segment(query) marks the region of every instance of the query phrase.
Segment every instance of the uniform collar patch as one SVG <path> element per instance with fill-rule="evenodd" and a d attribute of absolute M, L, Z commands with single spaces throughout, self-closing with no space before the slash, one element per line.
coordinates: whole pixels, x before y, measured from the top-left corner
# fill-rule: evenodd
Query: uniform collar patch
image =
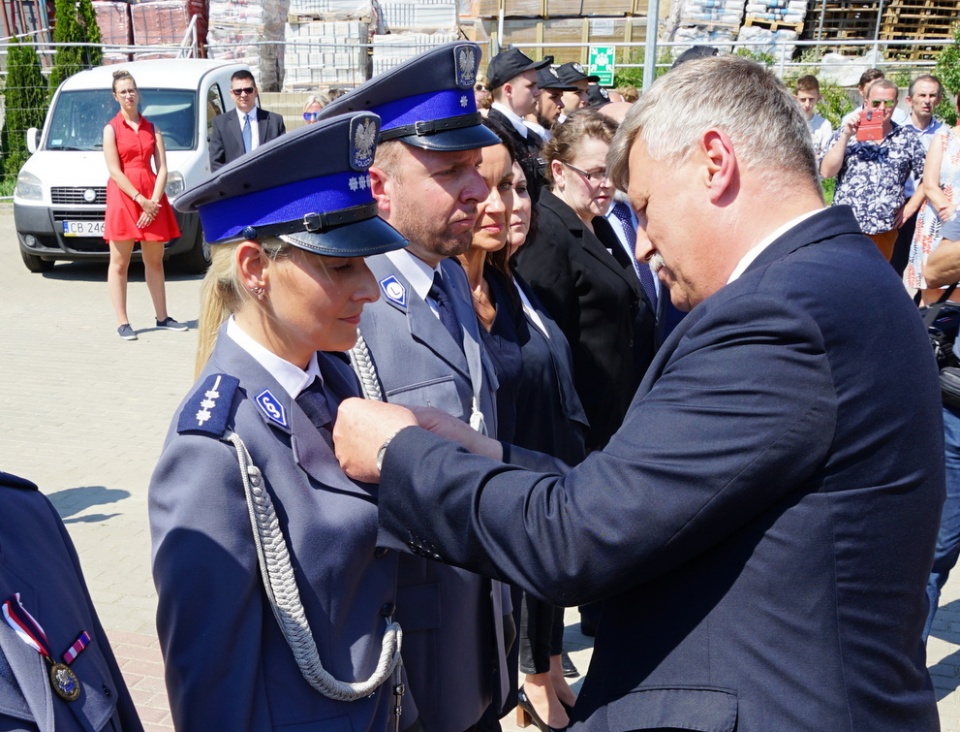
<path fill-rule="evenodd" d="M 255 401 L 258 406 L 265 417 L 279 426 L 285 429 L 289 429 L 286 411 L 282 403 L 268 390 L 265 390 L 256 396 Z"/>
<path fill-rule="evenodd" d="M 407 291 L 403 284 L 399 282 L 395 275 L 391 275 L 379 281 L 379 283 L 386 299 L 402 308 L 407 308 Z"/>

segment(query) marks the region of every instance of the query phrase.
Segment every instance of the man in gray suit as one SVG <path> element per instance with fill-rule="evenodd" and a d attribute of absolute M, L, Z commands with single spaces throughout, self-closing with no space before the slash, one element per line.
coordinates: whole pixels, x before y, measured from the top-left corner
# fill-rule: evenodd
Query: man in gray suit
<path fill-rule="evenodd" d="M 373 381 L 386 401 L 407 405 L 431 405 L 468 422 L 477 429 L 495 436 L 494 375 L 482 352 L 468 281 L 455 257 L 470 247 L 479 204 L 489 192 L 477 169 L 481 147 L 500 143 L 498 138 L 481 124 L 473 93 L 481 51 L 475 43 L 454 43 L 435 48 L 376 78 L 322 109 L 321 118 L 359 110 L 372 110 L 382 117 L 381 137 L 369 183 L 383 217 L 410 241 L 408 248 L 366 260 L 381 286 L 381 300 L 365 308 L 360 328 L 362 342 L 353 354 L 361 377 L 375 370 Z M 425 551 L 423 557 L 401 556 L 396 618 L 404 628 L 403 660 L 424 727 L 432 732 L 462 732 L 473 729 L 491 703 L 499 713 L 511 679 L 506 667 L 503 624 L 511 609 L 504 586 L 457 568 L 440 565 Z"/>

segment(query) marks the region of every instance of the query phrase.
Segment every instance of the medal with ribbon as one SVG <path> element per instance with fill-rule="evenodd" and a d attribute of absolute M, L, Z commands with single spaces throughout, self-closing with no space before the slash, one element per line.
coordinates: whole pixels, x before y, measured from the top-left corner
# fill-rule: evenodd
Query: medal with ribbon
<path fill-rule="evenodd" d="M 83 630 L 63 656 L 63 663 L 55 661 L 50 652 L 48 639 L 42 627 L 24 607 L 20 598 L 20 592 L 11 597 L 2 604 L 3 615 L 7 623 L 24 643 L 36 650 L 49 665 L 49 676 L 52 687 L 58 696 L 67 701 L 75 701 L 80 696 L 80 683 L 76 675 L 69 667 L 90 642 L 90 634 Z"/>

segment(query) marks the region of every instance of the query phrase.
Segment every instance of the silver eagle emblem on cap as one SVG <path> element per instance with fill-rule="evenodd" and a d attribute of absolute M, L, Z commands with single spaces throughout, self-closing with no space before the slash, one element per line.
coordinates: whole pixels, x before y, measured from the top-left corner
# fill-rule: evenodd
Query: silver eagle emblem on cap
<path fill-rule="evenodd" d="M 576 62 L 573 63 L 573 67 L 579 74 L 584 74 L 584 70 L 581 64 Z"/>
<path fill-rule="evenodd" d="M 352 131 L 350 163 L 353 170 L 364 171 L 372 165 L 374 160 L 376 144 L 379 128 L 377 118 L 367 115 L 355 117 L 352 123 Z"/>
<path fill-rule="evenodd" d="M 472 87 L 476 80 L 478 61 L 475 48 L 465 45 L 456 47 L 454 51 L 456 75 L 456 81 L 457 85 L 463 88 Z"/>

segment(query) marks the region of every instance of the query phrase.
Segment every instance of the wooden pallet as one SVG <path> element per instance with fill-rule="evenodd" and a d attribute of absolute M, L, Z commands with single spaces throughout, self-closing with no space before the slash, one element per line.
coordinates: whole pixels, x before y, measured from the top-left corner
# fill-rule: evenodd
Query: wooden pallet
<path fill-rule="evenodd" d="M 763 28 L 772 31 L 787 30 L 791 30 L 800 35 L 803 31 L 805 22 L 791 23 L 787 23 L 780 21 L 772 21 L 747 15 L 744 20 L 743 25 Z"/>

